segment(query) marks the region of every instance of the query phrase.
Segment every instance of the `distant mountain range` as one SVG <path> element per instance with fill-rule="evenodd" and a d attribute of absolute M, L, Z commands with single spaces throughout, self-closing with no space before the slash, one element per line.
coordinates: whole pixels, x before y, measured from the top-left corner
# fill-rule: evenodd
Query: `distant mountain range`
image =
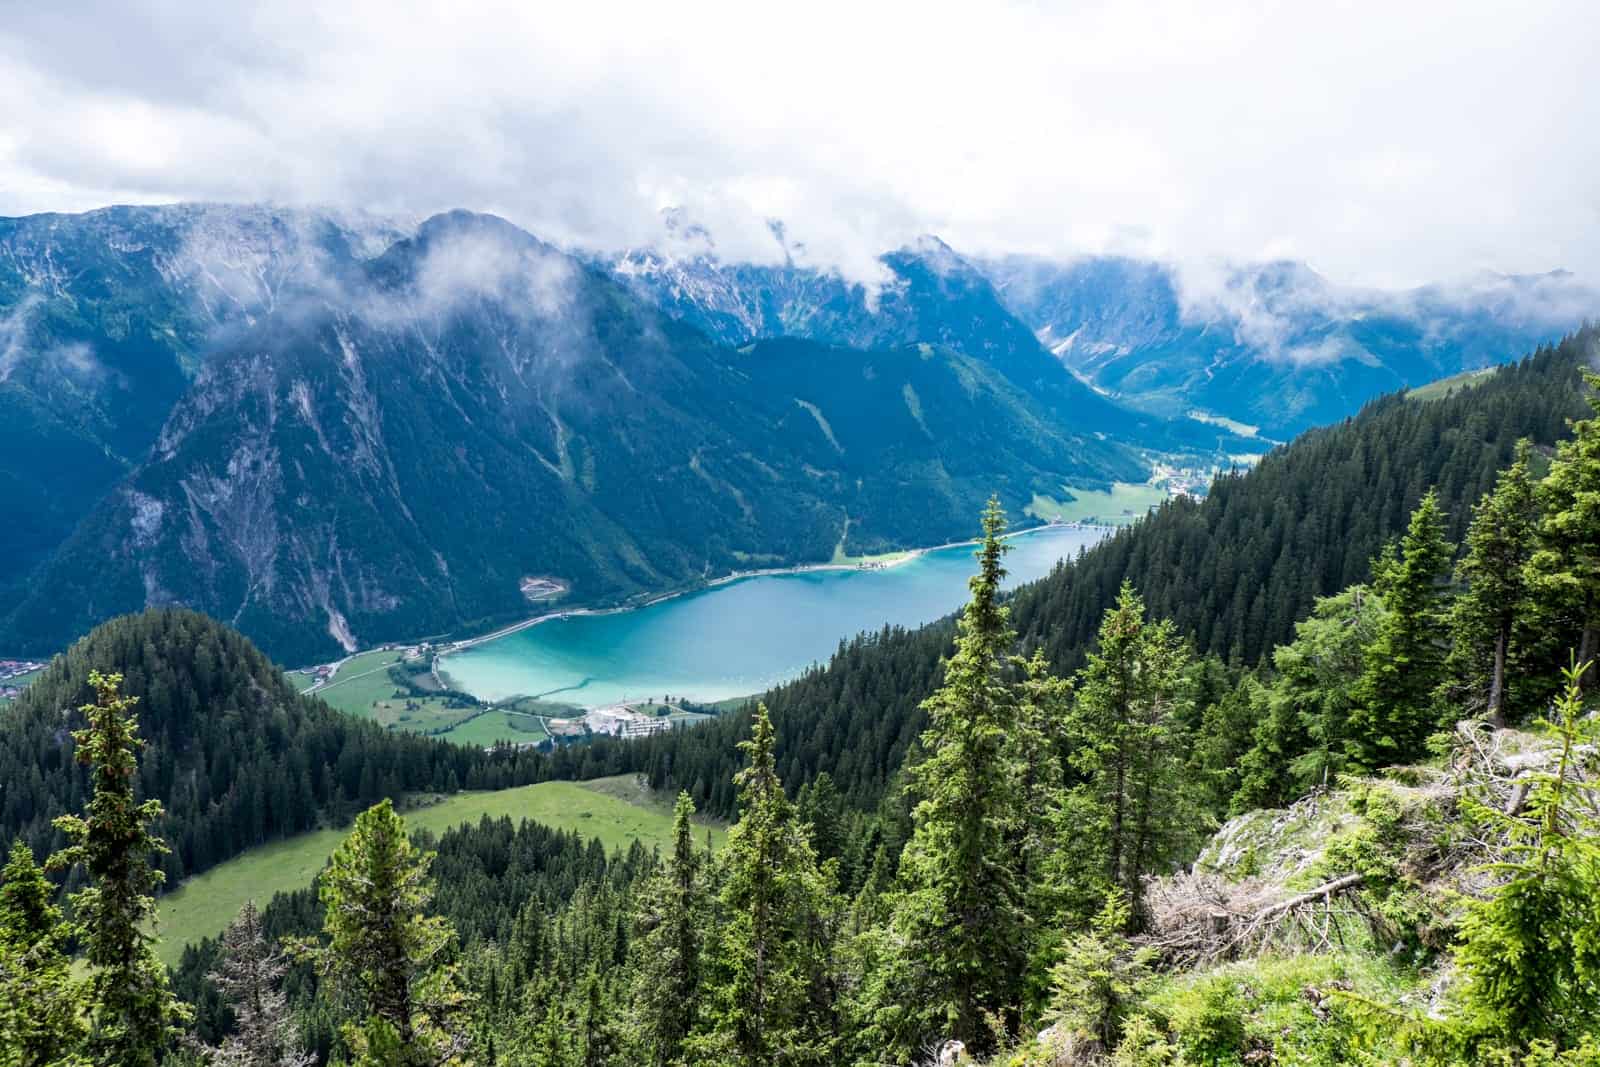
<path fill-rule="evenodd" d="M 1005 304 L 1082 380 L 1115 399 L 1156 414 L 1222 416 L 1278 439 L 1346 417 L 1376 395 L 1516 358 L 1541 344 L 1551 342 L 1600 313 L 1600 292 L 1564 272 L 1533 276 L 1482 276 L 1457 286 L 1434 285 L 1397 293 L 1334 286 L 1303 264 L 1288 262 L 1221 268 L 1198 283 L 1167 264 L 1113 257 L 1091 257 L 1064 263 L 1015 257 L 981 263 Z"/>
<path fill-rule="evenodd" d="M 604 262 L 616 276 L 673 315 L 732 345 L 757 337 L 795 335 L 848 344 L 933 334 L 968 348 L 1029 358 L 1035 350 L 1016 335 L 1021 326 L 1104 401 L 1099 407 L 1075 397 L 1077 408 L 1108 426 L 1126 426 L 1130 410 L 1178 422 L 1145 424 L 1143 433 L 1192 434 L 1188 419 L 1247 428 L 1277 440 L 1348 416 L 1374 396 L 1515 358 L 1600 315 L 1600 292 L 1565 271 L 1533 276 L 1482 275 L 1455 286 L 1435 285 L 1395 292 L 1334 286 L 1304 264 L 1287 261 L 1186 271 L 1155 261 L 1097 255 L 1060 261 L 1029 257 L 966 259 L 932 236 L 880 259 L 889 280 L 878 289 L 806 266 L 786 254 L 784 263 L 763 265 L 721 262 L 701 234 L 701 248 L 674 257 L 653 249 L 634 250 Z"/>
<path fill-rule="evenodd" d="M 1262 448 L 1249 433 L 1278 437 L 1347 415 L 1375 393 L 1515 356 L 1584 317 L 1593 295 L 1568 276 L 1499 279 L 1397 295 L 1338 290 L 1294 263 L 1226 271 L 1204 299 L 1169 266 L 1122 259 L 970 261 L 933 237 L 883 256 L 873 285 L 805 266 L 803 254 L 772 265 L 725 263 L 710 252 L 571 255 L 493 217 L 451 212 L 414 225 L 349 213 L 182 204 L 0 220 L 0 493 L 11 517 L 0 532 L 0 651 L 52 651 L 108 616 L 158 603 L 195 606 L 242 629 L 282 660 L 304 661 L 383 640 L 476 627 L 531 611 L 519 588 L 526 576 L 563 578 L 577 603 L 609 603 L 731 572 L 940 541 L 968 533 L 983 498 L 996 491 L 1015 515 L 1036 495 L 1143 478 L 1151 449 L 1221 457 Z"/>

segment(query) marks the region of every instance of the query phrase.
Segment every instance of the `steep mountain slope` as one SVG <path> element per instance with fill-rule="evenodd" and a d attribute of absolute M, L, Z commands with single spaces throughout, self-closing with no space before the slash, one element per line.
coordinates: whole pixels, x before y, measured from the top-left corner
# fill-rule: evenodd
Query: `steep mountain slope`
<path fill-rule="evenodd" d="M 944 540 L 965 529 L 981 498 L 998 489 L 1014 509 L 1053 484 L 1134 477 L 1140 469 L 1127 450 L 1075 432 L 994 362 L 933 345 L 872 352 L 785 341 L 731 351 L 657 312 L 614 282 L 496 218 L 459 213 L 434 218 L 372 262 L 346 261 L 344 270 L 280 298 L 214 351 L 156 439 L 149 459 L 99 504 L 40 575 L 0 635 L 5 648 L 50 650 L 106 616 L 152 604 L 185 603 L 230 621 L 283 660 L 319 657 L 362 643 L 446 630 L 528 610 L 518 585 L 528 575 L 559 577 L 587 604 L 668 588 L 740 567 L 745 561 L 825 560 L 841 543 L 853 550 Z"/>
<path fill-rule="evenodd" d="M 624 284 L 671 315 L 732 346 L 763 338 L 797 337 L 837 346 L 875 348 L 920 343 L 943 345 L 990 364 L 1075 428 L 1106 434 L 1146 447 L 1226 449 L 1215 430 L 1181 419 L 1152 418 L 1106 399 L 1058 367 L 1024 323 L 1005 307 L 985 274 L 936 237 L 925 236 L 914 244 L 881 256 L 882 285 L 873 286 L 795 262 L 767 265 L 724 261 L 708 250 L 679 257 L 651 249 L 633 250 L 604 265 Z"/>
<path fill-rule="evenodd" d="M 1117 257 L 1091 257 L 1063 263 L 1013 256 L 980 264 L 1005 302 L 1072 371 L 1098 388 L 1145 410 L 1173 415 L 1196 411 L 1248 424 L 1277 439 L 1349 415 L 1371 396 L 1505 361 L 1600 314 L 1600 293 L 1562 272 L 1536 276 L 1483 276 L 1461 287 L 1432 286 L 1396 293 L 1339 288 L 1298 262 L 1279 262 L 1226 270 L 1202 291 L 1165 264 Z"/>
<path fill-rule="evenodd" d="M 0 219 L 0 498 L 6 502 L 7 520 L 0 528 L 0 595 L 59 544 L 104 491 L 141 459 L 219 332 L 248 323 L 292 289 L 391 240 L 399 233 L 393 226 L 370 219 L 267 208 L 180 205 L 148 208 L 115 207 L 80 215 L 46 215 Z"/>

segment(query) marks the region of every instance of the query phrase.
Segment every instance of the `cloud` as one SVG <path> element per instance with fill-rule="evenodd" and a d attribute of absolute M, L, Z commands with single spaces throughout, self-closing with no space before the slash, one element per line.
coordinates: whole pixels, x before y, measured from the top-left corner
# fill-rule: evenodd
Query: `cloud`
<path fill-rule="evenodd" d="M 0 316 L 0 384 L 8 379 L 25 356 L 29 320 L 34 309 L 40 303 L 40 296 L 30 293 Z"/>
<path fill-rule="evenodd" d="M 1131 252 L 1189 262 L 1301 258 L 1341 285 L 1405 286 L 1482 269 L 1525 274 L 1563 267 L 1600 278 L 1600 100 L 1587 73 L 1600 35 L 1600 15 L 1583 2 L 1266 5 L 1244 2 L 1045 5 L 820 1 L 804 11 L 732 2 L 436 5 L 291 1 L 210 6 L 154 1 L 59 13 L 52 5 L 17 5 L 0 31 L 0 213 L 80 209 L 115 201 L 256 200 L 342 204 L 418 217 L 455 206 L 496 212 L 558 244 L 616 249 L 660 238 L 663 208 L 678 206 L 712 233 L 724 259 L 781 259 L 767 223 L 776 217 L 813 264 L 870 279 L 877 254 L 930 231 L 973 254 Z"/>
<path fill-rule="evenodd" d="M 30 337 L 34 312 L 44 301 L 37 292 L 30 292 L 0 315 L 0 383 L 7 381 L 25 363 L 46 365 L 48 374 L 68 375 L 81 381 L 98 378 L 107 372 L 90 345 L 80 341 L 37 345 Z"/>

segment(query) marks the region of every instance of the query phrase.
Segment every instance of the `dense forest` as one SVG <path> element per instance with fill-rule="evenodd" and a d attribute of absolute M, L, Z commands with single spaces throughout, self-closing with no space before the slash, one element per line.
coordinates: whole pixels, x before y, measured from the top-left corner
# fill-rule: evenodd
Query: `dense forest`
<path fill-rule="evenodd" d="M 126 620 L 56 665 L 26 709 L 39 753 L 69 754 L 79 768 L 47 835 L 30 815 L 0 880 L 0 1051 L 23 1064 L 503 1064 L 568 1067 L 632 1064 L 1417 1064 L 1592 1065 L 1600 1061 L 1600 792 L 1592 702 L 1600 685 L 1600 375 L 1579 376 L 1592 330 L 1452 399 L 1389 401 L 1226 482 L 1207 504 L 1171 506 L 1040 584 L 1003 596 L 1005 514 L 991 501 L 966 606 L 952 625 L 867 639 L 745 714 L 656 740 L 530 756 L 374 740 L 347 790 L 319 704 L 269 699 L 282 684 L 243 639 L 183 612 Z M 258 753 L 305 750 L 339 787 L 305 794 L 322 818 L 364 807 L 313 888 L 245 908 L 220 939 L 192 948 L 174 974 L 157 963 L 149 930 L 169 833 L 197 827 L 206 809 L 164 812 L 159 762 L 189 760 L 173 779 L 194 780 L 221 752 L 166 731 L 202 731 L 208 705 L 163 689 L 202 684 Z M 492 819 L 432 839 L 408 835 L 402 811 L 361 791 L 516 781 L 626 767 L 678 790 L 671 850 L 611 853 L 571 835 Z M 1241 627 L 1202 628 L 1163 591 L 1181 573 L 1220 574 L 1229 551 L 1264 565 L 1226 603 Z M 911 737 L 903 742 L 805 710 L 835 682 L 833 705 L 858 712 L 892 685 Z M 738 817 L 715 852 L 696 841 L 694 792 Z M 1365 495 L 1318 482 L 1347 455 L 1370 457 Z M 878 739 L 881 767 L 807 756 Z M 1241 555 L 1250 531 L 1277 530 L 1279 551 Z M 1078 599 L 1100 598 L 1085 631 L 1074 629 Z M 1486 410 L 1521 437 L 1472 419 Z M 1333 536 L 1356 513 L 1374 522 Z"/>
<path fill-rule="evenodd" d="M 104 623 L 58 658 L 0 720 L 0 833 L 6 841 L 19 837 L 40 853 L 60 847 L 63 839 L 51 821 L 82 806 L 91 786 L 71 733 L 91 692 L 89 677 L 96 670 L 123 674 L 123 693 L 138 700 L 143 749 L 135 783 L 141 796 L 159 800 L 165 812 L 155 829 L 170 846 L 159 865 L 172 884 L 263 842 L 324 825 L 338 825 L 380 799 L 426 790 L 450 792 L 463 788 L 501 788 L 534 780 L 544 766 L 511 748 L 491 753 L 396 732 L 343 715 L 295 691 L 274 664 L 237 632 L 194 612 L 162 608 Z"/>

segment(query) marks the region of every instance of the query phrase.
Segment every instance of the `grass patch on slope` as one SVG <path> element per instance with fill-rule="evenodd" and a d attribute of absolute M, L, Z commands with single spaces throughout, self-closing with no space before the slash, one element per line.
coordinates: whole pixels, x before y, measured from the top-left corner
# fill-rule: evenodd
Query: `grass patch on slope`
<path fill-rule="evenodd" d="M 1408 399 L 1424 401 L 1443 399 L 1455 391 L 1471 388 L 1484 383 L 1498 371 L 1497 366 L 1473 370 L 1465 371 L 1455 375 L 1437 380 L 1408 391 L 1407 395 Z"/>
<path fill-rule="evenodd" d="M 482 817 L 526 819 L 600 840 L 608 850 L 627 847 L 635 840 L 667 850 L 671 836 L 670 803 L 614 778 L 583 783 L 549 782 L 493 792 L 462 793 L 404 814 L 408 828 L 440 835 L 455 826 L 478 822 Z M 157 902 L 160 916 L 158 953 L 163 962 L 175 966 L 185 945 L 218 935 L 248 899 L 264 906 L 274 894 L 306 888 L 349 832 L 349 828 L 317 831 L 261 846 L 189 880 Z M 720 843 L 723 830 L 712 826 L 712 838 Z"/>
<path fill-rule="evenodd" d="M 1089 522 L 1110 525 L 1122 525 L 1135 521 L 1167 498 L 1167 490 L 1145 483 L 1115 482 L 1110 492 L 1063 485 L 1070 499 L 1063 501 L 1037 494 L 1025 510 L 1026 514 L 1045 521 L 1070 522 Z"/>

